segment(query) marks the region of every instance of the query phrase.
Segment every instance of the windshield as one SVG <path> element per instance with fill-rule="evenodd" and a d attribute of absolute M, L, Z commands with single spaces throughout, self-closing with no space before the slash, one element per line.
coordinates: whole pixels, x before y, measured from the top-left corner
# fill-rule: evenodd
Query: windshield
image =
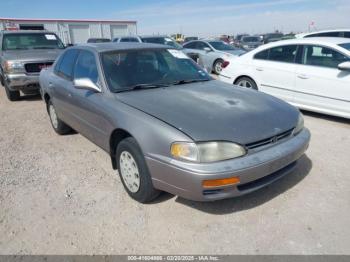
<path fill-rule="evenodd" d="M 277 33 L 275 34 L 268 34 L 264 37 L 266 38 L 270 38 L 268 39 L 275 38 L 280 38 L 284 35 L 282 34 Z"/>
<path fill-rule="evenodd" d="M 112 92 L 118 92 L 131 90 L 138 85 L 157 85 L 162 86 L 175 84 L 180 82 L 201 81 L 206 81 L 211 80 L 211 77 L 192 60 L 179 50 L 171 49 L 155 49 L 153 50 L 135 50 L 107 52 L 102 54 L 102 65 L 107 83 Z"/>
<path fill-rule="evenodd" d="M 214 49 L 223 51 L 230 50 L 237 50 L 237 49 L 230 45 L 222 41 L 212 41 L 208 43 L 213 47 L 214 47 Z"/>
<path fill-rule="evenodd" d="M 3 50 L 15 50 L 38 49 L 63 49 L 64 47 L 63 43 L 61 42 L 55 34 L 49 33 L 41 33 L 43 34 L 35 33 L 17 33 L 15 34 L 5 34 L 3 37 Z"/>
<path fill-rule="evenodd" d="M 340 44 L 338 45 L 348 50 L 349 52 L 350 50 L 350 43 L 343 43 L 345 44 Z"/>
<path fill-rule="evenodd" d="M 182 46 L 180 45 L 172 39 L 168 37 L 144 37 L 146 38 L 142 38 L 142 42 L 149 43 L 160 44 L 167 45 L 173 47 L 177 49 L 182 49 Z"/>
<path fill-rule="evenodd" d="M 244 42 L 259 42 L 260 40 L 260 38 L 258 37 L 245 37 L 241 40 Z"/>

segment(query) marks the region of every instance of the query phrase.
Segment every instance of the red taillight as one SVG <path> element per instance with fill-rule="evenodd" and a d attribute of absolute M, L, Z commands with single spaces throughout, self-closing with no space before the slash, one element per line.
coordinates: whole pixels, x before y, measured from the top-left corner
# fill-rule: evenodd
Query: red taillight
<path fill-rule="evenodd" d="M 222 68 L 226 68 L 230 63 L 229 61 L 224 61 L 222 64 Z"/>

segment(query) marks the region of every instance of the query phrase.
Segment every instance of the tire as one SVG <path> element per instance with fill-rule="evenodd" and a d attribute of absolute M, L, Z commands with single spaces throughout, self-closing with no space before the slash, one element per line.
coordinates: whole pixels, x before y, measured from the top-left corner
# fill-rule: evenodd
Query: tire
<path fill-rule="evenodd" d="M 254 80 L 248 77 L 241 77 L 237 79 L 234 84 L 239 86 L 251 89 L 258 90 L 257 84 L 256 84 Z"/>
<path fill-rule="evenodd" d="M 6 93 L 7 97 L 9 100 L 10 101 L 18 101 L 20 98 L 20 92 L 18 91 L 13 91 L 9 90 L 8 85 L 7 87 L 6 82 L 4 86 Z"/>
<path fill-rule="evenodd" d="M 47 110 L 50 120 L 52 126 L 56 133 L 60 135 L 65 135 L 71 132 L 72 130 L 70 127 L 57 117 L 56 111 L 50 99 L 47 103 Z"/>
<path fill-rule="evenodd" d="M 116 154 L 116 159 L 117 167 L 123 185 L 130 197 L 137 201 L 141 203 L 146 203 L 151 201 L 155 199 L 160 193 L 160 191 L 154 188 L 151 177 L 142 152 L 135 139 L 131 137 L 128 137 L 120 142 L 117 147 Z"/>
<path fill-rule="evenodd" d="M 222 69 L 222 63 L 225 61 L 221 59 L 218 59 L 214 62 L 213 67 L 213 72 L 218 75 L 221 73 Z"/>

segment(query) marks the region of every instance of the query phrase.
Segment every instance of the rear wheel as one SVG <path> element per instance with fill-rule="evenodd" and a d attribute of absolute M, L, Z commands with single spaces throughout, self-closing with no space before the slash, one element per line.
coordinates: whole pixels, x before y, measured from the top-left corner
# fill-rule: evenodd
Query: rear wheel
<path fill-rule="evenodd" d="M 47 109 L 50 119 L 51 124 L 56 133 L 63 135 L 70 133 L 72 130 L 70 127 L 57 117 L 56 111 L 50 99 L 47 104 Z"/>
<path fill-rule="evenodd" d="M 214 73 L 218 75 L 219 74 L 221 73 L 222 69 L 222 65 L 224 61 L 222 59 L 218 59 L 214 62 L 213 69 Z"/>
<path fill-rule="evenodd" d="M 134 138 L 128 137 L 120 142 L 117 148 L 116 157 L 118 168 L 119 173 L 124 187 L 130 197 L 139 202 L 144 203 L 150 202 L 154 199 L 159 195 L 160 191 L 154 188 L 152 182 L 151 175 L 150 175 L 142 152 Z"/>
<path fill-rule="evenodd" d="M 15 101 L 19 100 L 20 96 L 20 92 L 18 91 L 11 91 L 7 85 L 6 82 L 4 86 L 6 92 L 7 98 L 11 101 Z"/>
<path fill-rule="evenodd" d="M 257 85 L 254 80 L 248 77 L 242 77 L 237 80 L 236 80 L 235 84 L 239 86 L 247 88 L 252 89 L 258 90 Z"/>

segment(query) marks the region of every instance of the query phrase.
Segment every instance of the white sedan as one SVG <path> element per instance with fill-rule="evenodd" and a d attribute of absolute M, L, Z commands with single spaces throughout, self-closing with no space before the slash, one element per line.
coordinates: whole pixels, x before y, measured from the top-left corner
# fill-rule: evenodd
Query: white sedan
<path fill-rule="evenodd" d="M 220 74 L 219 79 L 228 83 L 259 90 L 270 94 L 280 98 L 302 109 L 348 118 L 350 119 L 350 40 L 345 38 L 336 38 L 317 37 L 311 38 L 287 40 L 272 43 L 265 45 L 234 59 L 229 59 L 229 65 L 224 68 Z"/>

